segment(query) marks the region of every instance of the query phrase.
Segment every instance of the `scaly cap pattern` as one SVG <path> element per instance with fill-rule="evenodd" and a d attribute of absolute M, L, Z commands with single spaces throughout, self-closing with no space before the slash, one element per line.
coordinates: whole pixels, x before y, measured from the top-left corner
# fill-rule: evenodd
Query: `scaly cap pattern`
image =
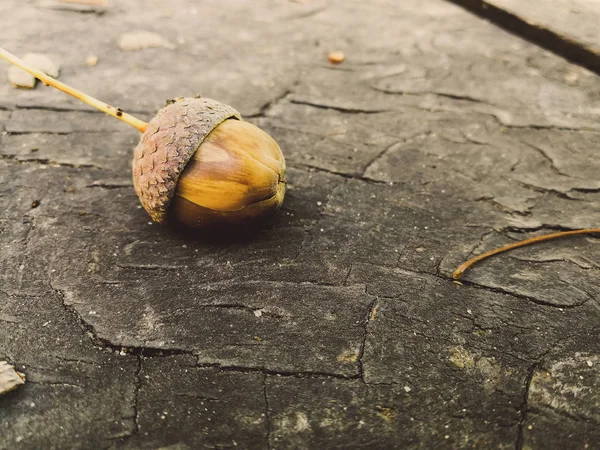
<path fill-rule="evenodd" d="M 170 201 L 174 195 L 179 177 L 192 156 L 210 132 L 222 122 L 230 118 L 241 119 L 241 115 L 231 107 L 207 98 L 179 98 L 159 111 L 149 124 L 134 152 L 133 164 L 133 180 L 135 190 L 143 206 L 155 222 L 164 222 Z"/>

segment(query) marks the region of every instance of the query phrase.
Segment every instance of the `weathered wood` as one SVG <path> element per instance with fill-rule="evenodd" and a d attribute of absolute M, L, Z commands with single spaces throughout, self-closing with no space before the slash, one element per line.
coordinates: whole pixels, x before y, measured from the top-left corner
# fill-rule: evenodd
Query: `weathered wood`
<path fill-rule="evenodd" d="M 533 26 L 551 31 L 565 39 L 587 48 L 600 56 L 600 42 L 598 29 L 600 22 L 600 3 L 595 0 L 532 0 L 525 2 L 514 0 L 484 0 L 489 4 L 502 9 L 521 18 L 525 22 Z"/>
<path fill-rule="evenodd" d="M 276 139 L 287 157 L 289 189 L 282 211 L 266 229 L 252 235 L 187 237 L 150 222 L 133 191 L 129 159 L 140 135 L 131 128 L 42 86 L 28 92 L 0 83 L 0 357 L 28 377 L 26 384 L 0 398 L 0 449 L 137 448 L 423 448 L 591 448 L 600 441 L 599 240 L 591 236 L 557 241 L 518 250 L 481 263 L 465 274 L 464 286 L 451 282 L 452 271 L 467 257 L 517 239 L 562 228 L 598 227 L 600 219 L 598 76 L 486 23 L 455 5 L 436 0 L 268 2 L 155 2 L 151 8 L 142 0 L 115 3 L 102 15 L 37 8 L 32 2 L 0 1 L 3 46 L 19 55 L 31 51 L 49 53 L 62 66 L 61 80 L 148 120 L 167 98 L 200 93 L 232 105 Z M 161 34 L 176 46 L 121 53 L 116 42 L 136 25 Z M 330 65 L 327 52 L 340 49 L 346 55 L 343 64 Z M 100 58 L 96 67 L 84 63 L 91 52 Z"/>
<path fill-rule="evenodd" d="M 456 3 L 466 7 L 489 20 L 554 52 L 560 54 L 564 57 L 600 73 L 600 40 L 599 36 L 600 18 L 600 3 L 594 0 L 450 0 Z"/>

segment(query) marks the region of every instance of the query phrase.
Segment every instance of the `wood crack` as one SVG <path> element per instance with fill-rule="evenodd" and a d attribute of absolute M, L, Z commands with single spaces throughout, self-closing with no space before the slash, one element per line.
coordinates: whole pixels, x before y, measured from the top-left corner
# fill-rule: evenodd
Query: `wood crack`
<path fill-rule="evenodd" d="M 456 4 L 475 14 L 508 31 L 572 62 L 580 65 L 600 75 L 600 55 L 586 45 L 573 40 L 541 25 L 528 20 L 498 7 L 491 3 L 484 0 L 447 0 Z"/>
<path fill-rule="evenodd" d="M 422 96 L 429 95 L 456 100 L 464 101 L 472 103 L 484 104 L 488 106 L 498 107 L 490 103 L 485 100 L 466 95 L 437 91 L 415 91 L 395 90 L 380 88 L 372 85 L 372 89 L 378 92 L 390 95 L 409 96 Z"/>
<path fill-rule="evenodd" d="M 99 170 L 105 170 L 104 168 L 93 164 L 78 164 L 54 161 L 47 158 L 42 158 L 20 157 L 16 155 L 10 154 L 1 154 L 0 159 L 4 160 L 13 161 L 20 164 L 25 164 L 30 163 L 53 167 L 58 167 L 75 168 L 79 169 L 84 168 L 91 168 Z M 69 134 L 67 133 L 59 133 L 62 134 Z"/>
<path fill-rule="evenodd" d="M 139 396 L 142 386 L 141 372 L 142 370 L 142 356 L 137 354 L 137 365 L 135 373 L 134 390 L 134 395 L 133 410 L 134 414 L 133 419 L 133 434 L 138 440 L 139 445 L 140 433 L 140 426 L 139 421 L 140 417 L 139 406 Z"/>
<path fill-rule="evenodd" d="M 266 438 L 266 448 L 269 450 L 271 449 L 271 439 L 272 428 L 271 419 L 270 415 L 271 411 L 269 404 L 268 391 L 267 380 L 268 376 L 266 373 L 263 378 L 263 392 L 265 407 L 265 412 Z"/>
<path fill-rule="evenodd" d="M 317 378 L 315 379 L 327 378 L 343 380 L 360 380 L 360 375 L 359 373 L 348 375 L 336 372 L 318 371 L 297 371 L 275 370 L 262 367 L 254 367 L 235 365 L 223 365 L 219 363 L 206 363 L 199 361 L 196 366 L 200 368 L 213 368 L 223 372 L 250 373 L 259 373 L 272 376 L 283 377 L 298 378 L 302 379 L 309 378 Z"/>
<path fill-rule="evenodd" d="M 270 100 L 261 106 L 258 113 L 246 115 L 243 117 L 248 118 L 262 118 L 267 116 L 270 109 L 271 109 L 280 102 L 286 99 L 292 93 L 292 89 L 285 89 L 283 93 L 276 97 Z"/>
<path fill-rule="evenodd" d="M 379 298 L 375 297 L 369 305 L 367 313 L 364 319 L 364 330 L 358 357 L 358 363 L 360 379 L 365 383 L 364 359 L 366 347 L 367 342 L 369 334 L 369 325 L 371 321 L 375 319 L 376 315 L 377 306 Z"/>
<path fill-rule="evenodd" d="M 366 173 L 373 164 L 384 156 L 392 149 L 402 144 L 417 138 L 425 138 L 432 133 L 429 129 L 428 131 L 418 133 L 396 142 L 386 147 L 367 163 L 362 171 L 362 175 L 359 179 L 366 180 L 371 180 L 370 178 L 366 177 Z"/>
<path fill-rule="evenodd" d="M 534 145 L 527 142 L 523 142 L 523 144 L 530 148 L 534 150 L 541 155 L 544 160 L 547 161 L 553 172 L 558 175 L 570 178 L 574 178 L 581 179 L 581 178 L 573 176 L 562 171 L 557 167 L 555 161 L 546 152 L 543 148 Z"/>
<path fill-rule="evenodd" d="M 298 105 L 304 105 L 320 109 L 329 110 L 350 114 L 377 114 L 389 112 L 392 110 L 380 109 L 365 109 L 355 108 L 341 107 L 308 101 L 294 99 L 290 99 L 290 103 Z"/>

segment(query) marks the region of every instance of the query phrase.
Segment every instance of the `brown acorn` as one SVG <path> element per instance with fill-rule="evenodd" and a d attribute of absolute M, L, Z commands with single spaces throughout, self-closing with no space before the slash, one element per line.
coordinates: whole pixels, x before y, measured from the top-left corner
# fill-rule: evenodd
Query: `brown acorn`
<path fill-rule="evenodd" d="M 285 161 L 279 146 L 268 134 L 253 125 L 241 120 L 240 114 L 232 108 L 210 99 L 198 98 L 181 98 L 172 102 L 164 108 L 151 120 L 134 153 L 133 164 L 133 177 L 135 190 L 144 207 L 155 221 L 162 222 L 168 218 L 192 227 L 200 227 L 222 223 L 235 223 L 264 216 L 273 213 L 281 206 L 285 191 Z"/>
<path fill-rule="evenodd" d="M 239 224 L 271 215 L 281 206 L 285 192 L 285 160 L 280 148 L 270 135 L 244 120 L 236 110 L 224 104 L 205 98 L 179 98 L 170 102 L 148 123 L 72 88 L 29 66 L 0 47 L 0 56 L 46 83 L 136 127 L 143 134 L 133 156 L 133 178 L 135 190 L 143 206 L 155 222 L 173 221 L 194 228 L 226 224 Z"/>

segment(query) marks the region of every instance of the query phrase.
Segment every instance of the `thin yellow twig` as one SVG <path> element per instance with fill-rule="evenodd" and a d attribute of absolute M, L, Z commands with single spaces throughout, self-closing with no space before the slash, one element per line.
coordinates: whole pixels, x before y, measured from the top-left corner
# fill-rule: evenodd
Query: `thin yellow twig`
<path fill-rule="evenodd" d="M 592 229 L 588 229 L 565 231 L 531 238 L 517 242 L 489 251 L 471 259 L 459 266 L 453 274 L 454 280 L 459 280 L 465 271 L 474 264 L 482 260 L 497 254 L 528 245 L 553 239 L 568 236 L 586 234 L 600 233 L 600 228 L 594 228 Z"/>
<path fill-rule="evenodd" d="M 126 113 L 122 110 L 109 105 L 59 81 L 36 69 L 28 65 L 19 58 L 0 47 L 0 56 L 6 60 L 29 73 L 40 80 L 45 84 L 51 86 L 76 98 L 93 107 L 129 124 L 138 129 L 142 133 L 146 131 L 148 124 L 137 118 Z"/>

